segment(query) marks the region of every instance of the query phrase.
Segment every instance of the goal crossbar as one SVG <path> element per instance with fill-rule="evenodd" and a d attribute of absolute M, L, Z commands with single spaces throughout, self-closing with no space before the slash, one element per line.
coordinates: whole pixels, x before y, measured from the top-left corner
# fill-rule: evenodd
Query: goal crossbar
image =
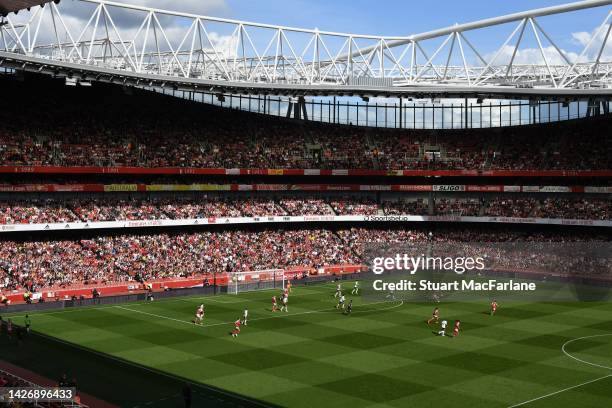
<path fill-rule="evenodd" d="M 231 273 L 228 285 L 228 293 L 237 294 L 243 292 L 278 288 L 285 290 L 286 278 L 285 271 L 281 269 L 270 269 L 270 270 L 239 272 Z"/>

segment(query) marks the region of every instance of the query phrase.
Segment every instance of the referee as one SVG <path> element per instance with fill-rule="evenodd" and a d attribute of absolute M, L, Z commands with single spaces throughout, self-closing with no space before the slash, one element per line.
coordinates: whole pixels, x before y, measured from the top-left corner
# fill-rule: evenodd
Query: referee
<path fill-rule="evenodd" d="M 31 320 L 28 315 L 26 313 L 24 322 L 25 326 L 26 332 L 28 335 L 30 332 L 31 324 Z"/>

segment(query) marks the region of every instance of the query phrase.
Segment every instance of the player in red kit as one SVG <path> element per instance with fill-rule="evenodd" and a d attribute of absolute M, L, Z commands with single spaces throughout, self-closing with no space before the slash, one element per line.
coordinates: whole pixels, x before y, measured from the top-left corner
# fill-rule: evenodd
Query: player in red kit
<path fill-rule="evenodd" d="M 277 300 L 276 296 L 272 296 L 272 312 L 277 311 L 278 309 L 277 302 Z"/>
<path fill-rule="evenodd" d="M 439 319 L 440 312 L 438 307 L 435 307 L 432 314 L 432 318 L 427 321 L 428 326 L 429 325 L 433 322 L 438 323 Z"/>
<path fill-rule="evenodd" d="M 491 308 L 490 315 L 492 316 L 496 314 L 496 311 L 498 307 L 498 302 L 497 304 L 496 300 L 493 300 L 491 304 Z"/>
<path fill-rule="evenodd" d="M 459 333 L 460 327 L 460 320 L 456 320 L 455 323 L 453 331 L 453 337 L 457 337 Z"/>
<path fill-rule="evenodd" d="M 234 322 L 234 328 L 231 333 L 232 337 L 237 337 L 240 332 L 241 320 L 240 318 Z"/>

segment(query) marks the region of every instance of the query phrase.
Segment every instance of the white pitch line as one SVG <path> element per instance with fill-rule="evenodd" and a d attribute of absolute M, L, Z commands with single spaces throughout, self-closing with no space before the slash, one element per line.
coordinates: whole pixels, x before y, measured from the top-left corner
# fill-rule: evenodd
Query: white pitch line
<path fill-rule="evenodd" d="M 510 406 L 509 408 L 513 408 L 517 407 L 546 398 L 552 396 L 574 389 L 593 383 L 607 378 L 612 377 L 612 373 L 607 375 L 603 376 L 583 383 L 570 387 L 551 393 L 542 396 Z"/>
<path fill-rule="evenodd" d="M 586 336 L 574 339 L 568 341 L 562 345 L 562 351 L 566 356 L 571 358 L 579 362 L 589 365 L 609 370 L 612 370 L 612 367 L 610 367 L 590 362 L 579 358 L 572 355 L 565 350 L 566 346 L 574 342 L 585 339 L 599 337 L 612 336 L 612 334 L 602 334 L 596 335 Z M 513 405 L 507 408 L 513 408 L 517 407 L 539 400 L 555 395 L 593 383 L 607 378 L 612 377 L 612 373 L 604 376 L 561 390 L 517 404 Z"/>
<path fill-rule="evenodd" d="M 145 312 L 140 310 L 136 310 L 121 306 L 113 306 L 116 308 L 153 317 L 165 319 L 185 324 L 194 325 L 193 322 L 173 318 L 166 316 Z M 320 310 L 314 310 L 310 311 L 286 314 L 281 314 L 273 316 L 250 319 L 248 321 L 255 321 L 286 317 L 318 313 L 333 312 L 328 309 L 322 309 Z M 226 322 L 207 324 L 198 327 L 211 327 L 225 325 L 229 325 L 233 323 L 233 322 Z M 399 301 L 401 302 L 390 307 L 376 310 L 371 310 L 376 312 L 381 311 L 388 310 L 399 307 L 403 305 L 403 301 Z M 374 302 L 362 305 L 365 306 L 374 304 L 389 303 L 388 301 L 384 301 L 380 302 Z M 352 313 L 359 313 L 372 312 L 368 310 L 369 311 L 356 311 Z"/>
<path fill-rule="evenodd" d="M 26 313 L 31 317 L 36 316 L 43 316 L 60 314 L 65 313 L 80 312 L 84 311 L 101 310 L 111 309 L 116 307 L 116 305 L 109 304 L 111 305 L 93 305 L 79 306 L 46 312 L 39 312 L 35 311 Z M 166 298 L 155 301 L 154 304 L 176 302 L 179 301 L 188 301 L 188 299 L 184 299 L 180 297 L 174 298 Z M 153 304 L 151 301 L 143 301 L 141 302 L 129 302 L 123 303 L 132 306 L 140 306 Z M 15 319 L 25 317 L 25 314 L 21 315 L 8 314 L 5 318 Z M 194 297 L 186 296 L 190 299 L 203 299 L 207 297 Z"/>
<path fill-rule="evenodd" d="M 166 303 L 182 301 L 185 302 L 189 302 L 192 300 L 200 300 L 204 299 L 210 301 L 221 303 L 231 304 L 257 301 L 255 300 L 245 300 L 225 302 L 214 298 L 218 296 L 223 297 L 230 296 L 230 294 L 224 294 L 222 295 L 194 296 L 187 295 L 185 296 L 180 296 L 173 298 L 163 298 L 153 302 L 149 301 L 135 302 L 126 302 L 125 304 L 132 306 L 142 306 L 152 304 Z M 88 305 L 86 306 L 76 306 L 72 308 L 66 308 L 59 310 L 46 312 L 44 311 L 40 312 L 34 311 L 26 313 L 32 316 L 42 316 L 51 315 L 74 312 L 78 312 L 92 310 L 101 310 L 115 308 L 117 305 Z M 8 313 L 5 317 L 12 319 L 21 318 L 25 317 L 25 314 L 20 315 Z M 295 294 L 291 296 L 304 296 L 324 293 L 327 291 L 318 291 L 318 290 L 313 293 L 303 294 Z M 260 290 L 259 293 L 277 290 L 278 288 Z M 331 285 L 323 284 L 318 288 L 331 287 Z M 308 290 L 313 290 L 310 286 Z"/>
<path fill-rule="evenodd" d="M 176 299 L 177 301 L 181 301 L 193 303 L 192 300 L 203 299 L 207 301 L 211 301 L 216 302 L 222 304 L 232 304 L 257 302 L 261 301 L 266 302 L 270 299 L 245 299 L 238 297 L 242 294 L 252 293 L 257 293 L 255 292 L 243 292 L 243 293 L 236 295 L 227 294 L 222 296 L 222 298 L 228 298 L 233 300 L 229 301 L 211 298 L 210 296 L 196 297 L 194 298 Z M 319 295 L 329 292 L 327 291 L 323 291 L 315 290 L 317 291 L 311 289 L 308 293 L 291 294 L 291 297 L 297 297 Z M 265 289 L 258 292 L 278 290 L 280 288 L 272 288 L 270 289 Z M 150 303 L 142 303 L 138 305 L 153 304 L 149 302 Z"/>
<path fill-rule="evenodd" d="M 180 301 L 193 303 L 194 300 L 206 300 L 206 302 L 214 302 L 222 304 L 231 304 L 240 303 L 244 301 L 236 300 L 228 301 L 224 301 L 217 299 L 205 297 L 195 297 L 197 298 L 185 299 L 177 299 L 177 301 Z"/>
<path fill-rule="evenodd" d="M 187 321 L 173 318 L 165 316 L 155 314 L 132 309 L 121 306 L 114 306 L 114 308 L 120 309 L 136 313 L 138 313 L 154 317 L 161 318 L 168 320 L 170 320 L 182 323 L 186 323 L 192 325 L 194 323 Z"/>
<path fill-rule="evenodd" d="M 563 344 L 562 349 L 563 353 L 567 356 L 573 359 L 582 363 L 600 368 L 603 368 L 608 370 L 612 370 L 612 367 L 610 367 L 590 362 L 579 358 L 572 355 L 565 350 L 566 346 L 572 343 L 580 340 L 598 337 L 612 336 L 612 334 L 602 334 L 599 335 L 586 336 L 570 340 Z"/>
<path fill-rule="evenodd" d="M 198 388 L 209 390 L 228 397 L 241 400 L 253 405 L 264 407 L 269 407 L 266 405 L 256 400 L 251 400 L 238 394 L 234 394 L 224 391 L 223 389 L 217 388 L 176 375 L 141 364 L 109 354 L 85 347 L 79 344 L 70 342 L 57 337 L 50 336 L 41 332 L 33 331 L 31 333 L 55 342 L 69 346 L 98 356 L 125 364 L 152 373 L 176 380 L 187 382 Z"/>

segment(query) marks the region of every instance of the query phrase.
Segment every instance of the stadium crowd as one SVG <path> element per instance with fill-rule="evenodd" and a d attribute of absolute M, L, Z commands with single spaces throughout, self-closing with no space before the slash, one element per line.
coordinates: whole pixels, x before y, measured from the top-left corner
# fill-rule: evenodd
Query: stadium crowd
<path fill-rule="evenodd" d="M 272 199 L 256 198 L 239 199 L 203 197 L 180 197 L 166 198 L 153 196 L 144 198 L 133 197 L 129 198 L 106 197 L 60 200 L 49 199 L 35 199 L 23 201 L 0 202 L 0 224 L 68 222 L 91 222 L 125 220 L 147 220 L 222 217 L 248 217 L 270 215 L 285 215 L 286 211 Z"/>
<path fill-rule="evenodd" d="M 409 146 L 400 136 L 390 134 L 384 137 L 391 139 L 381 146 L 368 146 L 361 142 L 358 132 L 350 131 L 348 136 L 319 134 L 309 145 L 296 142 L 303 129 L 293 129 L 293 134 L 284 127 L 280 130 L 266 124 L 268 135 L 244 135 L 244 128 L 232 134 L 216 137 L 207 130 L 202 131 L 208 138 L 202 142 L 192 135 L 176 134 L 176 130 L 166 129 L 146 140 L 144 136 L 153 132 L 139 132 L 136 128 L 133 134 L 118 138 L 90 129 L 79 132 L 78 141 L 69 139 L 64 134 L 76 136 L 66 128 L 52 140 L 50 136 L 30 136 L 0 128 L 0 160 L 4 165 L 81 166 L 193 167 L 198 168 L 292 168 L 410 170 L 475 170 L 480 169 L 503 170 L 581 170 L 608 169 L 612 167 L 606 141 L 593 135 L 598 140 L 580 145 L 581 155 L 567 150 L 559 150 L 556 143 L 544 141 L 536 141 L 532 136 L 520 143 L 494 143 L 485 136 L 477 134 L 468 136 L 475 141 L 473 145 L 460 144 L 452 138 L 437 137 L 434 146 L 425 134 L 404 151 L 401 146 Z M 386 144 L 400 147 L 394 150 L 385 150 Z M 561 146 L 569 145 L 560 134 Z M 32 129 L 34 135 L 48 132 Z M 520 151 L 516 146 L 523 144 Z M 431 154 L 425 149 L 433 149 Z M 337 130 L 330 133 L 341 133 Z"/>
<path fill-rule="evenodd" d="M 423 199 L 384 200 L 380 203 L 371 198 L 355 196 L 319 198 L 301 196 L 292 198 L 285 197 L 205 196 L 144 196 L 124 197 L 104 196 L 66 199 L 36 198 L 25 201 L 0 201 L 0 224 L 118 221 L 206 218 L 211 217 L 230 217 L 336 215 L 435 215 L 556 218 L 602 220 L 612 220 L 612 201 L 601 198 L 576 198 L 572 199 L 556 198 L 521 198 L 495 197 L 487 199 L 483 196 L 475 198 L 436 198 L 431 214 L 428 205 Z"/>
<path fill-rule="evenodd" d="M 603 220 L 610 219 L 612 212 L 612 202 L 608 201 L 593 201 L 585 199 L 577 199 L 573 200 L 563 199 L 548 199 L 542 201 L 534 213 L 535 217 L 548 218 L 556 218 L 563 214 L 574 214 L 577 219 L 588 219 Z"/>
<path fill-rule="evenodd" d="M 309 198 L 305 199 L 288 198 L 284 198 L 279 201 L 281 206 L 287 210 L 288 214 L 293 216 L 308 215 L 332 215 L 334 214 L 333 210 L 324 199 Z"/>
<path fill-rule="evenodd" d="M 485 232 L 472 229 L 453 229 L 438 231 L 433 234 L 425 230 L 411 229 L 381 229 L 351 228 L 338 230 L 324 229 L 313 229 L 245 231 L 241 230 L 143 235 L 100 236 L 88 239 L 23 241 L 0 241 L 0 291 L 24 288 L 32 291 L 45 287 L 66 287 L 77 282 L 103 284 L 109 282 L 139 281 L 166 278 L 188 277 L 194 274 L 251 271 L 292 267 L 317 268 L 333 265 L 358 264 L 363 261 L 364 249 L 367 244 L 419 243 L 433 242 L 442 243 L 473 242 L 555 242 L 609 239 L 591 234 L 562 234 L 504 231 Z"/>
<path fill-rule="evenodd" d="M 173 235 L 164 234 L 152 235 L 106 236 L 83 240 L 42 241 L 21 243 L 8 241 L 0 242 L 0 288 L 10 289 L 24 287 L 32 290 L 40 287 L 65 286 L 75 282 L 114 282 L 172 277 L 185 277 L 197 273 L 229 272 L 257 270 L 296 266 L 317 268 L 323 265 L 356 263 L 357 259 L 349 246 L 345 245 L 331 230 L 290 230 L 286 231 L 249 232 L 241 231 L 207 232 Z"/>
<path fill-rule="evenodd" d="M 15 97 L 0 102 L 0 161 L 3 165 L 114 166 L 228 168 L 315 168 L 344 169 L 349 168 L 392 169 L 612 169 L 612 147 L 609 120 L 582 121 L 578 123 L 548 124 L 544 133 L 540 126 L 442 131 L 404 131 L 294 122 L 272 117 L 212 107 L 146 91 L 98 85 L 88 88 L 69 88 L 53 82 L 38 84 L 36 80 L 19 82 L 0 78 L 0 86 Z M 19 114 L 14 110 L 27 105 L 36 115 Z M 74 102 L 87 97 L 88 104 Z M 574 143 L 579 136 L 580 144 Z"/>
<path fill-rule="evenodd" d="M 422 199 L 417 199 L 415 200 L 408 200 L 386 201 L 382 203 L 383 210 L 385 215 L 402 215 L 406 214 L 417 215 L 429 215 L 429 208 L 427 203 Z"/>
<path fill-rule="evenodd" d="M 485 207 L 484 212 L 488 216 L 496 216 L 526 218 L 528 217 L 543 218 L 567 218 L 578 219 L 601 220 L 609 220 L 612 216 L 612 201 L 603 199 L 579 198 L 570 199 L 560 198 L 547 198 L 540 200 L 533 198 L 521 198 L 517 199 L 501 198 L 497 198 L 488 202 L 488 206 Z"/>
<path fill-rule="evenodd" d="M 110 166 L 163 167 L 303 169 L 455 169 L 612 170 L 611 122 L 607 118 L 543 125 L 494 129 L 436 130 L 419 131 L 376 129 L 301 122 L 213 107 L 137 89 L 99 84 L 89 87 L 67 87 L 61 82 L 38 78 L 22 81 L 0 77 L 0 87 L 12 98 L 0 98 L 0 163 L 4 166 Z M 549 233 L 494 230 L 488 232 L 472 228 L 442 229 L 433 234 L 417 229 L 321 229 L 227 230 L 139 235 L 101 235 L 85 238 L 69 238 L 46 235 L 44 239 L 11 240 L 2 235 L 0 243 L 0 291 L 74 285 L 78 282 L 91 283 L 138 281 L 191 276 L 195 274 L 300 267 L 316 269 L 326 265 L 361 264 L 367 243 L 439 242 L 452 244 L 473 241 L 505 242 L 592 241 L 600 238 L 590 233 Z M 484 196 L 451 198 L 446 194 L 417 198 L 397 198 L 294 196 L 144 196 L 136 194 L 61 198 L 33 198 L 0 202 L 0 224 L 170 219 L 280 215 L 440 215 L 612 219 L 611 200 L 588 197 L 573 198 Z M 523 262 L 529 267 L 538 264 L 538 257 Z M 30 114 L 21 112 L 26 105 Z"/>
<path fill-rule="evenodd" d="M 513 217 L 524 218 L 532 216 L 532 215 L 538 204 L 538 200 L 534 198 L 520 198 L 516 199 L 506 198 L 496 198 L 488 201 L 488 205 L 483 212 L 488 216 L 505 217 Z"/>
<path fill-rule="evenodd" d="M 335 199 L 330 202 L 330 204 L 336 214 L 341 215 L 377 215 L 379 212 L 379 206 L 376 200 L 365 198 L 359 199 L 350 198 L 339 200 Z"/>
<path fill-rule="evenodd" d="M 10 401 L 8 398 L 4 401 L 4 396 L 0 396 L 0 403 L 7 408 L 87 408 L 87 406 L 81 404 L 78 394 L 72 401 L 61 401 L 45 402 L 41 401 L 35 402 L 22 402 L 14 400 Z M 44 388 L 40 385 L 36 384 L 12 374 L 8 371 L 0 370 L 0 388 Z M 17 335 L 19 344 L 21 342 L 20 338 L 24 335 L 20 332 L 26 329 L 13 325 L 13 330 L 18 331 Z M 7 330 L 6 326 L 9 323 L 0 319 L 0 335 Z M 57 387 L 76 387 L 76 383 L 70 382 L 66 384 L 57 383 Z"/>
<path fill-rule="evenodd" d="M 480 215 L 480 211 L 483 199 L 453 199 L 443 198 L 435 201 L 435 213 L 441 215 L 475 216 Z"/>

